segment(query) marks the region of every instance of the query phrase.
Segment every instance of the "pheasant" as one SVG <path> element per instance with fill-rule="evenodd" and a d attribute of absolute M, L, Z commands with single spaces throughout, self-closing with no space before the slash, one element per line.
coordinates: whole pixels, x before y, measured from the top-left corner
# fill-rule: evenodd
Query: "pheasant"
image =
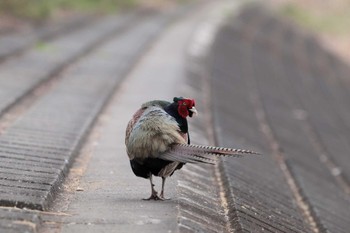
<path fill-rule="evenodd" d="M 165 180 L 186 163 L 200 163 L 215 164 L 216 156 L 229 156 L 238 157 L 247 154 L 259 154 L 249 150 L 233 149 L 220 147 L 196 145 L 190 144 L 190 139 L 188 129 L 187 117 L 191 117 L 197 113 L 195 106 L 195 100 L 181 97 L 174 97 L 173 102 L 161 100 L 155 100 L 144 103 L 139 110 L 138 109 L 127 125 L 125 141 L 127 152 L 132 170 L 136 176 L 145 178 L 150 180 L 151 186 L 151 196 L 145 200 L 165 200 L 164 193 Z M 162 183 L 161 192 L 159 196 L 154 187 L 152 176 L 158 176 L 162 178 Z"/>

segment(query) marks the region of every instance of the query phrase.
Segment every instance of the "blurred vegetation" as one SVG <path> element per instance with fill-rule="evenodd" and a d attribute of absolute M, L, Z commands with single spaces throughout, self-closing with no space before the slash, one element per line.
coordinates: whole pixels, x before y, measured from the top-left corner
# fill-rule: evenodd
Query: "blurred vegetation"
<path fill-rule="evenodd" d="M 319 32 L 337 34 L 346 34 L 350 32 L 350 1 L 343 1 L 342 5 L 339 4 L 333 7 L 331 6 L 316 7 L 314 6 L 307 6 L 293 2 L 290 2 L 281 8 L 281 13 L 285 15 L 295 21 L 299 24 L 301 24 L 310 29 Z"/>
<path fill-rule="evenodd" d="M 121 8 L 130 7 L 135 5 L 137 0 L 0 0 L 0 14 L 4 14 L 11 15 L 17 17 L 34 20 L 39 20 L 43 19 L 48 18 L 57 11 L 62 10 L 84 11 L 91 12 L 101 12 L 105 13 L 115 11 Z"/>

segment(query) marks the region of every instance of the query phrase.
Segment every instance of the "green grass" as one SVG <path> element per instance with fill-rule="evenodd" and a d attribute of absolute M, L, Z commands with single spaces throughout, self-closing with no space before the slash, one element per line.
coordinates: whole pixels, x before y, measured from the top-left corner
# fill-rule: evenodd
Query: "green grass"
<path fill-rule="evenodd" d="M 72 10 L 79 11 L 98 12 L 102 12 L 106 13 L 115 11 L 121 8 L 129 7 L 135 5 L 137 0 L 0 0 L 0 14 L 9 14 L 17 17 L 29 19 L 34 20 L 39 20 L 43 19 L 48 18 L 57 10 Z"/>
<path fill-rule="evenodd" d="M 40 41 L 36 43 L 35 48 L 36 49 L 40 51 L 54 51 L 55 49 L 55 48 L 44 42 Z"/>
<path fill-rule="evenodd" d="M 336 10 L 331 10 L 322 12 L 313 10 L 308 10 L 301 7 L 295 4 L 291 3 L 281 8 L 281 13 L 286 16 L 290 18 L 296 22 L 312 30 L 319 32 L 331 33 L 338 34 L 346 34 L 350 32 L 350 7 Z"/>

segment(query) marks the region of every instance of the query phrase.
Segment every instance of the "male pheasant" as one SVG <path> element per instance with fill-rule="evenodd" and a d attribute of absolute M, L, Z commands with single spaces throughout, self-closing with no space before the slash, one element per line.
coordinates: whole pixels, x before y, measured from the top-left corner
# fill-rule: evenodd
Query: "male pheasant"
<path fill-rule="evenodd" d="M 125 141 L 128 156 L 130 160 L 131 168 L 136 176 L 150 179 L 151 187 L 151 196 L 145 200 L 164 200 L 164 187 L 166 178 L 172 175 L 175 170 L 179 169 L 186 163 L 205 163 L 214 164 L 216 160 L 216 156 L 229 156 L 238 157 L 247 154 L 259 154 L 253 151 L 245 150 L 208 146 L 194 145 L 190 144 L 190 139 L 188 129 L 187 117 L 191 117 L 197 113 L 194 100 L 181 97 L 175 97 L 172 103 L 167 101 L 159 100 L 155 100 L 144 103 L 134 115 L 127 125 Z M 162 187 L 160 195 L 155 191 L 152 179 L 152 175 L 162 177 Z"/>

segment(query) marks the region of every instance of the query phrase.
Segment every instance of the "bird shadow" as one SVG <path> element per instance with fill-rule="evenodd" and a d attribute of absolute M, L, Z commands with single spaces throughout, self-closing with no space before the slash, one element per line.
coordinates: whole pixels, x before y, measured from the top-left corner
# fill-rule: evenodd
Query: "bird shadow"
<path fill-rule="evenodd" d="M 129 203 L 146 205 L 150 204 L 167 205 L 174 204 L 178 204 L 178 198 L 174 197 L 167 197 L 167 199 L 163 200 L 144 200 L 141 196 L 139 197 L 123 197 L 114 199 L 111 201 L 117 203 L 122 202 L 126 204 Z M 144 198 L 146 198 L 145 196 Z"/>

